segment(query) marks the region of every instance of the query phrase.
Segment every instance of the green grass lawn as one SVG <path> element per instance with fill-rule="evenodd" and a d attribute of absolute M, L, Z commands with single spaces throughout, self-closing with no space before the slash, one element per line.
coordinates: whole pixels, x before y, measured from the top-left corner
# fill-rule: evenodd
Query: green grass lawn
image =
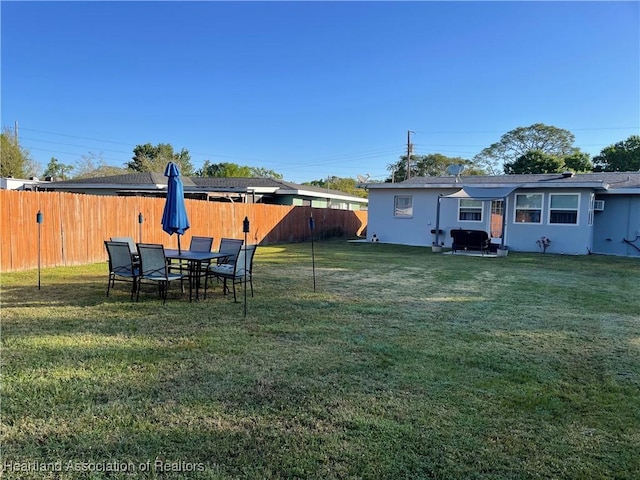
<path fill-rule="evenodd" d="M 313 289 L 310 243 L 259 247 L 255 261 L 255 298 L 248 298 L 246 319 L 242 303 L 235 304 L 216 287 L 207 300 L 191 303 L 174 287 L 165 306 L 151 291 L 143 291 L 139 303 L 129 302 L 128 285 L 120 284 L 109 298 L 105 297 L 107 266 L 103 264 L 43 270 L 41 291 L 34 271 L 2 274 L 2 478 L 84 479 L 88 478 L 309 479 L 640 479 L 640 262 L 636 259 L 598 256 L 569 257 L 546 254 L 512 254 L 502 259 L 431 254 L 426 248 L 330 241 L 315 243 L 316 293 Z"/>

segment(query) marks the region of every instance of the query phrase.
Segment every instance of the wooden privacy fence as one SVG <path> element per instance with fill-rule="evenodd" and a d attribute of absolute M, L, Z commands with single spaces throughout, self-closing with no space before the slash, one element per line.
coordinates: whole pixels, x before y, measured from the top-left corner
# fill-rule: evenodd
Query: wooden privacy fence
<path fill-rule="evenodd" d="M 170 236 L 161 229 L 161 221 L 165 200 L 161 198 L 101 196 L 56 192 L 37 192 L 0 190 L 0 272 L 7 272 L 38 268 L 38 236 L 40 231 L 40 259 L 42 267 L 95 263 L 108 259 L 103 241 L 115 236 L 132 236 L 136 242 L 160 243 L 169 248 L 177 248 L 177 235 Z M 338 235 L 356 236 L 361 234 L 367 224 L 367 212 L 274 205 L 209 202 L 194 200 L 185 200 L 191 227 L 181 239 L 182 248 L 188 248 L 191 236 L 213 236 L 216 249 L 221 237 L 244 238 L 243 221 L 246 215 L 250 222 L 249 243 L 270 244 L 304 241 L 310 239 L 309 216 L 313 214 L 315 226 L 314 238 Z M 38 210 L 43 214 L 43 222 L 39 226 L 36 220 Z M 139 213 L 144 219 L 139 224 Z"/>

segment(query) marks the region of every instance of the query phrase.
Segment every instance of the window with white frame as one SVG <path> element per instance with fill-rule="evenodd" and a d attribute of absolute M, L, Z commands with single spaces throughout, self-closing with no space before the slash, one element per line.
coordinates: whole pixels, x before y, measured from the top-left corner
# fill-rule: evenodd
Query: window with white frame
<path fill-rule="evenodd" d="M 403 218 L 412 217 L 413 213 L 413 196 L 394 196 L 394 216 Z"/>
<path fill-rule="evenodd" d="M 542 223 L 542 217 L 543 193 L 528 193 L 526 194 L 516 194 L 515 211 L 515 223 L 529 223 L 538 224 Z"/>
<path fill-rule="evenodd" d="M 577 224 L 578 222 L 579 194 L 550 194 L 549 213 L 549 224 Z"/>
<path fill-rule="evenodd" d="M 465 221 L 482 222 L 482 211 L 483 203 L 481 200 L 465 199 L 459 199 L 459 221 Z"/>
<path fill-rule="evenodd" d="M 330 200 L 329 208 L 334 209 L 340 209 L 347 210 L 349 205 L 345 202 L 341 202 L 337 200 L 332 200 L 331 202 Z"/>

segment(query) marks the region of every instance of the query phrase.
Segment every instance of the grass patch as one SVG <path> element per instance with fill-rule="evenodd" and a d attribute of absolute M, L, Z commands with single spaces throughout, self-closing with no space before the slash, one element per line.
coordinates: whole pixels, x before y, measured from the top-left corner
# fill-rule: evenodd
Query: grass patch
<path fill-rule="evenodd" d="M 129 301 L 128 285 L 117 285 L 112 297 L 106 298 L 106 264 L 49 269 L 42 271 L 42 290 L 37 290 L 37 271 L 2 274 L 2 466 L 4 479 L 156 478 L 455 479 L 631 479 L 640 477 L 640 263 L 635 259 L 597 256 L 571 257 L 513 253 L 504 259 L 435 255 L 425 248 L 329 241 L 315 243 L 317 292 L 313 292 L 310 243 L 259 247 L 255 261 L 255 297 L 248 299 L 247 314 L 216 288 L 207 300 L 191 303 L 174 287 L 166 305 L 148 290 L 137 303 Z"/>

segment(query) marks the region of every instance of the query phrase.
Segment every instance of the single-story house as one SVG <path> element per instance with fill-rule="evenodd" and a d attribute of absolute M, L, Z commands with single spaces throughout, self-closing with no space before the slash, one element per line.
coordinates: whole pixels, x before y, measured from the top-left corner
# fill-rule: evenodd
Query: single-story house
<path fill-rule="evenodd" d="M 551 253 L 580 255 L 594 253 L 640 257 L 640 172 L 609 172 L 578 174 L 567 172 L 559 174 L 527 174 L 517 175 L 417 177 L 398 183 L 369 184 L 368 241 L 374 236 L 381 242 L 421 246 L 441 245 L 451 247 L 453 229 L 480 230 L 487 232 L 493 244 L 502 244 L 512 251 L 532 252 L 540 251 L 539 241 L 543 236 L 550 240 L 547 251 Z"/>
<path fill-rule="evenodd" d="M 38 186 L 41 182 L 37 177 L 31 177 L 28 179 L 23 179 L 11 177 L 0 177 L 0 190 L 12 190 L 29 191 L 33 191 L 37 190 Z"/>
<path fill-rule="evenodd" d="M 258 203 L 352 210 L 362 210 L 367 208 L 368 199 L 338 191 L 296 184 L 277 179 L 263 178 L 181 177 L 183 183 L 185 198 L 213 201 L 226 201 L 248 203 Z M 59 191 L 97 195 L 134 196 L 150 196 L 165 197 L 167 189 L 167 178 L 161 173 L 146 172 L 102 177 L 39 182 L 38 189 L 45 191 Z"/>

